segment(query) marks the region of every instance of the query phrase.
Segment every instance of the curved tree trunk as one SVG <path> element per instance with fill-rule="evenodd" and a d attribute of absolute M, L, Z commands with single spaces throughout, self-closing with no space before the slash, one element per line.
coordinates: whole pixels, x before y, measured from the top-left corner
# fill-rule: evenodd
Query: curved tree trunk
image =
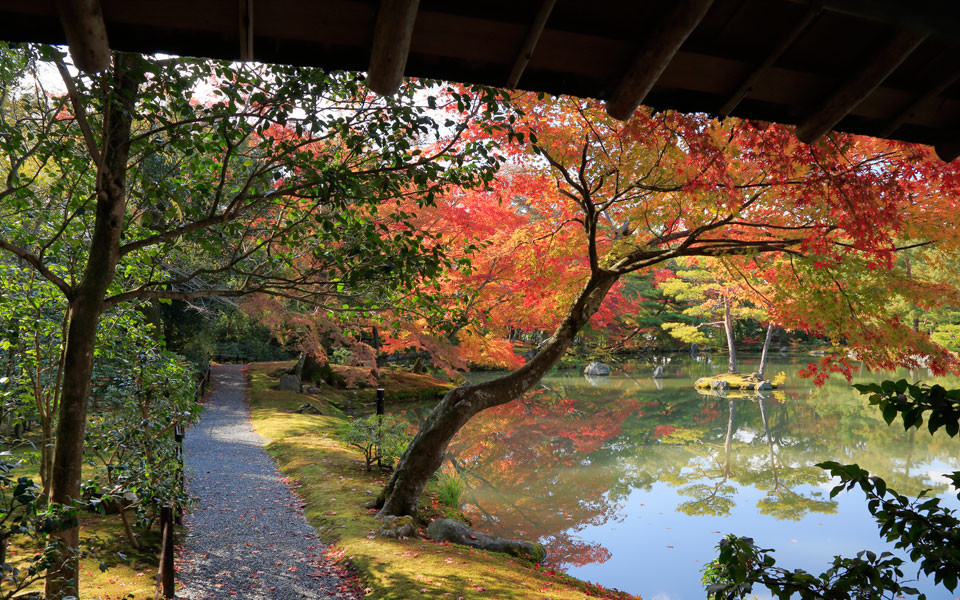
<path fill-rule="evenodd" d="M 733 320 L 731 315 L 729 298 L 724 295 L 724 327 L 728 348 L 728 372 L 732 374 L 738 373 L 738 366 L 734 341 Z"/>
<path fill-rule="evenodd" d="M 382 515 L 407 515 L 416 513 L 419 498 L 430 476 L 440 467 L 448 444 L 460 428 L 474 415 L 480 411 L 516 400 L 532 387 L 557 363 L 580 330 L 597 310 L 611 287 L 618 280 L 618 275 L 604 271 L 591 275 L 563 320 L 550 338 L 533 358 L 522 367 L 500 378 L 479 384 L 462 386 L 450 391 L 429 415 L 400 460 L 397 468 L 376 501 Z"/>
<path fill-rule="evenodd" d="M 67 333 L 65 341 L 63 378 L 52 470 L 50 500 L 52 504 L 71 506 L 80 496 L 81 472 L 86 419 L 97 327 L 104 308 L 105 294 L 114 276 L 119 257 L 119 248 L 126 207 L 125 181 L 134 103 L 141 77 L 133 69 L 136 57 L 117 53 L 112 80 L 104 84 L 113 88 L 106 91 L 109 98 L 104 119 L 105 138 L 101 146 L 102 159 L 98 174 L 96 217 L 87 260 L 82 279 L 69 302 Z M 78 526 L 53 532 L 61 543 L 55 560 L 48 571 L 45 583 L 45 595 L 48 600 L 59 600 L 66 596 L 78 596 L 78 566 L 76 552 L 79 534 Z"/>
<path fill-rule="evenodd" d="M 774 325 L 771 321 L 768 325 L 762 351 L 758 374 L 761 379 L 764 377 L 765 370 L 768 358 L 768 354 L 773 335 Z"/>

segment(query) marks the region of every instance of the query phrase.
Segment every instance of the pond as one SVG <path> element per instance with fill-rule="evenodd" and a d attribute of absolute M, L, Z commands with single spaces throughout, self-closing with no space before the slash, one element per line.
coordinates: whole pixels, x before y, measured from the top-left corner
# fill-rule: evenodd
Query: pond
<path fill-rule="evenodd" d="M 902 425 L 886 426 L 879 412 L 838 376 L 818 388 L 796 374 L 811 357 L 781 358 L 768 366 L 768 378 L 780 373 L 786 379 L 779 389 L 762 397 L 703 396 L 691 389 L 694 379 L 724 370 L 725 358 L 672 356 L 661 380 L 651 379 L 652 364 L 626 365 L 631 375 L 589 379 L 574 372 L 553 374 L 521 401 L 487 411 L 474 418 L 452 441 L 444 471 L 460 473 L 468 484 L 463 501 L 476 529 L 505 537 L 540 540 L 548 548 L 550 563 L 574 576 L 643 596 L 647 600 L 685 600 L 705 598 L 699 569 L 716 554 L 715 546 L 726 532 L 753 537 L 764 548 L 775 548 L 779 566 L 821 572 L 832 555 L 885 549 L 859 492 L 844 493 L 830 500 L 831 480 L 815 463 L 826 460 L 857 464 L 880 476 L 901 493 L 916 494 L 928 488 L 954 509 L 960 504 L 944 473 L 960 469 L 960 442 L 941 432 L 932 437 L 924 430 L 904 433 Z M 859 374 L 855 381 L 897 378 L 932 380 L 928 372 L 880 375 Z M 430 406 L 404 407 L 402 412 L 414 423 L 425 417 Z M 920 581 L 929 598 L 955 598 L 953 594 Z M 756 360 L 746 359 L 740 368 L 744 373 L 756 368 Z M 944 386 L 960 386 L 960 381 L 952 378 L 940 381 Z"/>

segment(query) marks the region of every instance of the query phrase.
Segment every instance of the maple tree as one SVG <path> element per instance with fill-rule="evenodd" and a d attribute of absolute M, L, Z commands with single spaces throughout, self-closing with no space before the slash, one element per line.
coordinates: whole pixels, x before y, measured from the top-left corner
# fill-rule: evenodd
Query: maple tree
<path fill-rule="evenodd" d="M 943 282 L 933 287 L 901 276 L 893 267 L 901 239 L 915 239 L 955 248 L 957 240 L 953 229 L 936 226 L 955 214 L 956 168 L 938 162 L 927 148 L 839 135 L 812 147 L 798 142 L 787 127 L 732 120 L 720 122 L 703 115 L 643 112 L 625 124 L 608 119 L 597 102 L 570 98 L 546 99 L 522 96 L 516 100 L 525 113 L 517 129 L 514 161 L 537 168 L 554 182 L 556 193 L 551 195 L 575 223 L 585 264 L 580 286 L 553 333 L 526 364 L 495 380 L 460 387 L 448 393 L 425 421 L 377 500 L 383 514 L 412 514 L 428 477 L 440 466 L 444 450 L 458 430 L 477 412 L 516 400 L 554 366 L 623 276 L 681 257 L 721 257 L 769 283 L 773 317 L 783 326 L 842 337 L 868 367 L 927 364 L 936 373 L 956 367 L 954 357 L 922 335 L 910 331 L 882 306 L 895 279 L 932 304 L 956 301 L 956 288 Z M 811 365 L 810 372 L 818 378 L 831 371 L 850 371 L 845 358 L 826 357 L 821 365 Z"/>
<path fill-rule="evenodd" d="M 52 506 L 71 506 L 79 499 L 84 437 L 100 317 L 124 305 L 215 296 L 230 297 L 267 293 L 332 309 L 384 301 L 389 291 L 435 273 L 443 259 L 439 248 L 424 248 L 422 236 L 366 218 L 377 204 L 409 197 L 426 204 L 450 185 L 470 188 L 490 181 L 499 164 L 489 140 L 462 138 L 468 123 L 478 119 L 489 128 L 499 128 L 500 92 L 479 89 L 437 116 L 427 82 L 411 82 L 394 98 L 380 99 L 367 91 L 362 76 L 294 67 L 114 53 L 110 70 L 95 77 L 75 74 L 61 49 L 45 46 L 0 46 L 1 215 L 6 225 L 0 234 L 4 260 L 35 272 L 55 288 L 66 317 L 55 443 L 49 497 Z M 53 600 L 76 594 L 76 524 L 58 530 L 60 563 L 46 580 L 46 595 Z M 41 72 L 59 74 L 56 91 Z M 407 217 L 395 212 L 393 225 Z"/>

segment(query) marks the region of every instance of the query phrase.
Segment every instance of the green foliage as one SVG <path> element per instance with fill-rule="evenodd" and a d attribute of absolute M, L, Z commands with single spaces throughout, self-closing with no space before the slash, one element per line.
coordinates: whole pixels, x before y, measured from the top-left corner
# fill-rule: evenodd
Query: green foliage
<path fill-rule="evenodd" d="M 891 599 L 911 595 L 926 598 L 914 588 L 903 585 L 903 561 L 887 552 L 878 555 L 869 551 L 859 552 L 855 558 L 836 557 L 828 570 L 816 576 L 799 569 L 791 570 L 777 567 L 771 550 L 758 548 L 752 539 L 730 535 L 719 543 L 719 557 L 704 570 L 704 580 L 709 594 L 716 600 L 740 599 L 752 592 L 754 585 L 763 585 L 782 600 L 798 596 L 802 599 L 854 598 L 867 600 Z M 925 498 L 926 490 L 913 499 L 888 488 L 885 481 L 856 465 L 842 465 L 832 460 L 816 465 L 840 481 L 831 491 L 831 498 L 843 491 L 858 488 L 866 495 L 868 510 L 878 523 L 880 535 L 897 548 L 905 550 L 923 573 L 933 576 L 934 582 L 952 591 L 957 589 L 960 572 L 960 518 L 955 511 L 941 505 L 940 498 Z M 920 428 L 926 419 L 928 431 L 933 434 L 942 428 L 950 437 L 957 437 L 960 390 L 947 390 L 938 385 L 909 384 L 904 380 L 854 385 L 862 394 L 870 394 L 869 402 L 880 409 L 888 425 L 901 415 L 905 429 Z M 948 476 L 955 488 L 960 489 L 960 471 Z"/>
<path fill-rule="evenodd" d="M 164 337 L 168 349 L 182 355 L 196 366 L 203 367 L 211 360 L 222 362 L 238 359 L 242 362 L 253 362 L 287 360 L 291 355 L 276 343 L 268 329 L 241 310 L 227 305 L 212 304 L 199 311 L 186 302 L 175 301 L 168 305 L 162 305 L 160 309 L 164 326 Z"/>
<path fill-rule="evenodd" d="M 49 514 L 44 515 L 40 507 L 42 499 L 42 491 L 34 481 L 24 476 L 15 477 L 10 473 L 19 465 L 10 458 L 10 452 L 1 452 L 0 457 L 0 600 L 8 600 L 35 582 L 42 576 L 48 565 L 49 552 L 51 545 L 44 546 L 43 537 L 52 521 Z M 41 552 L 28 556 L 24 560 L 8 561 L 7 548 L 10 541 L 15 537 L 32 539 L 39 547 L 44 548 Z"/>
<path fill-rule="evenodd" d="M 114 356 L 112 360 L 98 361 L 98 383 L 92 391 L 99 403 L 87 429 L 86 447 L 95 458 L 94 464 L 98 467 L 95 477 L 86 486 L 93 507 L 99 509 L 107 501 L 119 503 L 123 508 L 134 508 L 141 518 L 152 518 L 164 504 L 189 505 L 189 498 L 180 483 L 180 466 L 174 434 L 175 428 L 197 422 L 201 408 L 196 396 L 196 373 L 180 358 L 161 349 L 142 330 L 140 337 L 127 338 L 123 353 Z"/>
<path fill-rule="evenodd" d="M 442 472 L 437 475 L 436 490 L 438 500 L 445 505 L 455 509 L 460 507 L 462 495 L 466 488 L 466 483 L 462 477 L 458 474 L 450 475 Z"/>
<path fill-rule="evenodd" d="M 345 444 L 360 450 L 364 457 L 366 471 L 370 471 L 380 455 L 381 463 L 391 467 L 403 453 L 411 437 L 407 432 L 408 423 L 393 415 L 372 415 L 364 418 L 354 418 L 338 426 L 336 433 L 336 437 Z"/>
<path fill-rule="evenodd" d="M 923 424 L 925 413 L 930 413 L 927 419 L 928 430 L 932 434 L 942 427 L 953 438 L 960 432 L 960 390 L 947 390 L 940 385 L 910 384 L 902 379 L 896 382 L 886 381 L 879 384 L 857 384 L 853 386 L 863 394 L 870 394 L 869 402 L 880 409 L 887 424 L 892 424 L 898 415 L 902 417 L 905 431 L 913 427 L 919 428 Z"/>
<path fill-rule="evenodd" d="M 931 332 L 930 336 L 933 342 L 953 352 L 960 352 L 960 325 L 956 324 L 943 324 L 938 326 Z"/>
<path fill-rule="evenodd" d="M 302 377 L 302 381 L 310 381 L 316 383 L 324 383 L 331 386 L 341 388 L 346 386 L 346 379 L 332 368 L 329 363 L 320 364 L 315 362 L 309 369 L 305 368 Z"/>
<path fill-rule="evenodd" d="M 816 576 L 799 569 L 791 570 L 776 566 L 776 559 L 770 554 L 772 550 L 759 548 L 752 539 L 729 535 L 718 544 L 719 557 L 704 569 L 704 581 L 709 596 L 714 600 L 728 600 L 741 599 L 752 593 L 755 585 L 765 586 L 778 600 L 788 600 L 796 596 L 804 600 L 850 599 L 863 600 L 892 600 L 906 594 L 917 595 L 916 589 L 900 585 L 903 561 L 888 552 L 877 555 L 870 551 L 859 552 L 855 558 L 835 557 L 829 569 Z"/>

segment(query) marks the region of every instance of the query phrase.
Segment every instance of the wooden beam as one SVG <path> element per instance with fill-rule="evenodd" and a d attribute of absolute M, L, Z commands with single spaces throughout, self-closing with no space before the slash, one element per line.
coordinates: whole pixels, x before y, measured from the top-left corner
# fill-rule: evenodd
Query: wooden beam
<path fill-rule="evenodd" d="M 254 57 L 253 32 L 253 0 L 239 0 L 239 24 L 238 22 L 240 41 L 240 59 L 246 61 L 252 61 Z"/>
<path fill-rule="evenodd" d="M 717 113 L 723 117 L 728 116 L 750 92 L 760 78 L 793 44 L 809 27 L 821 12 L 819 4 L 814 3 L 804 14 L 801 18 L 774 49 L 753 70 L 741 83 L 737 89 L 722 106 Z"/>
<path fill-rule="evenodd" d="M 89 73 L 99 72 L 107 68 L 110 62 L 110 49 L 101 7 L 99 0 L 57 0 L 57 8 L 61 25 L 70 49 L 70 55 L 75 66 L 82 71 Z"/>
<path fill-rule="evenodd" d="M 827 11 L 849 15 L 899 27 L 905 27 L 955 40 L 960 39 L 960 3 L 951 0 L 820 0 Z M 791 0 L 796 3 L 808 4 L 811 0 Z"/>
<path fill-rule="evenodd" d="M 528 30 L 525 38 L 516 58 L 506 84 L 507 89 L 515 89 L 525 69 L 531 58 L 548 19 L 556 3 L 556 0 L 542 0 L 536 15 Z"/>
<path fill-rule="evenodd" d="M 391 95 L 397 91 L 402 81 L 419 4 L 419 0 L 381 0 L 375 25 L 367 78 L 367 84 L 370 89 L 380 94 Z"/>
<path fill-rule="evenodd" d="M 934 149 L 938 157 L 945 162 L 950 163 L 960 157 L 960 133 L 948 141 L 944 141 L 936 144 Z"/>
<path fill-rule="evenodd" d="M 714 0 L 675 0 L 671 5 L 669 10 L 652 29 L 644 34 L 644 40 L 632 63 L 613 91 L 606 100 L 606 109 L 609 115 L 619 120 L 627 120 L 640 105 L 684 42 L 704 17 Z"/>
<path fill-rule="evenodd" d="M 936 98 L 960 79 L 960 68 L 951 73 L 934 86 L 911 103 L 895 117 L 889 121 L 877 135 L 879 137 L 887 138 L 891 136 L 926 103 Z"/>
<path fill-rule="evenodd" d="M 804 122 L 797 127 L 797 137 L 808 144 L 818 140 L 835 126 L 850 112 L 883 83 L 926 38 L 928 34 L 914 30 L 903 30 L 898 33 L 884 46 L 871 53 L 869 63 L 823 100 Z"/>

